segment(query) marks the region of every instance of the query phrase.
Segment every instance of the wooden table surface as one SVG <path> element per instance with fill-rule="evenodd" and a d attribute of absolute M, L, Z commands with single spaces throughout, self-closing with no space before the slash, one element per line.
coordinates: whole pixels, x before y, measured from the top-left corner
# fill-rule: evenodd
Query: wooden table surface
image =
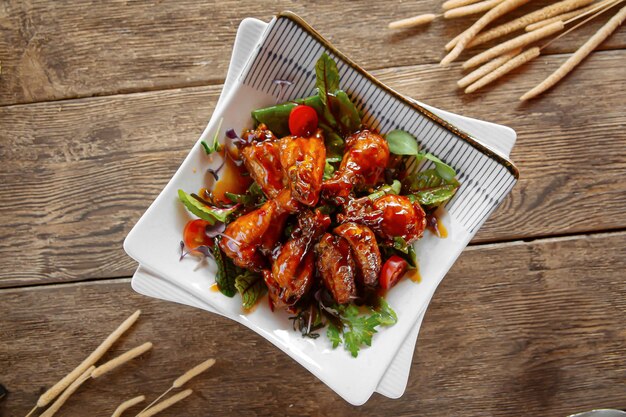
<path fill-rule="evenodd" d="M 430 27 L 393 32 L 386 29 L 387 21 L 438 9 L 438 2 L 422 0 L 399 2 L 302 2 L 279 0 L 265 6 L 256 1 L 91 1 L 0 0 L 0 359 L 0 383 L 10 392 L 0 403 L 0 416 L 24 416 L 41 393 L 77 364 L 123 319 L 138 307 L 144 311 L 139 323 L 104 357 L 108 359 L 148 339 L 156 345 L 151 353 L 100 380 L 88 382 L 61 410 L 64 416 L 109 416 L 120 401 L 141 393 L 153 398 L 186 368 L 211 356 L 219 360 L 213 370 L 189 384 L 197 393 L 162 415 L 174 416 L 325 415 L 396 416 L 558 416 L 599 407 L 626 408 L 626 87 L 626 29 L 619 30 L 563 82 L 539 99 L 521 105 L 517 98 L 548 75 L 600 25 L 600 21 L 573 33 L 546 49 L 545 55 L 478 94 L 466 96 L 455 89 L 460 67 L 439 68 L 444 44 L 473 20 L 435 21 Z M 362 407 L 352 407 L 305 370 L 253 332 L 203 311 L 139 296 L 132 291 L 128 281 L 137 265 L 121 249 L 124 237 L 167 182 L 205 126 L 220 93 L 238 23 L 247 15 L 267 20 L 280 9 L 297 12 L 348 55 L 397 91 L 444 109 L 510 126 L 519 134 L 512 157 L 522 173 L 518 185 L 477 235 L 439 288 L 427 312 L 416 349 L 406 394 L 395 401 L 376 394 Z M 538 1 L 517 15 L 546 3 Z"/>

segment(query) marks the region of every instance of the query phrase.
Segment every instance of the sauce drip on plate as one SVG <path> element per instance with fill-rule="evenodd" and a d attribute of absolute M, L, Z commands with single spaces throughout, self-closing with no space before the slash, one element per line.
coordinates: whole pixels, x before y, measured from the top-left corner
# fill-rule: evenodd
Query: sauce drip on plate
<path fill-rule="evenodd" d="M 440 218 L 437 216 L 436 212 L 427 215 L 426 221 L 428 225 L 425 227 L 438 237 L 441 238 L 447 238 L 448 232 Z"/>

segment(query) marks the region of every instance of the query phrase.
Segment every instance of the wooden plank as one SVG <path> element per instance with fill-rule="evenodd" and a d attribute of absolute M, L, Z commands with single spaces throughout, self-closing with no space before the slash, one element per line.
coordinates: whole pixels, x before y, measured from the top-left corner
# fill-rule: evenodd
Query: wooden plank
<path fill-rule="evenodd" d="M 0 142 L 0 287 L 98 278 L 130 276 L 136 264 L 122 252 L 122 242 L 126 234 L 173 174 L 204 126 L 221 88 L 214 86 L 0 108 L 0 119 L 7 124 Z M 517 103 L 517 97 L 541 79 L 547 68 L 556 66 L 562 57 L 544 57 L 514 77 L 509 77 L 485 94 L 470 97 L 443 91 L 441 85 L 454 83 L 454 79 L 431 65 L 378 71 L 380 78 L 403 93 L 451 110 L 509 125 L 518 131 L 519 139 L 512 156 L 521 169 L 521 179 L 514 191 L 479 233 L 475 242 L 516 239 L 623 228 L 626 222 L 623 200 L 626 186 L 622 180 L 626 158 L 623 104 L 626 99 L 626 91 L 613 87 L 619 84 L 626 52 L 599 52 L 585 63 L 585 70 L 576 72 L 544 97 L 524 105 Z M 585 91 L 587 102 L 594 106 L 583 106 L 567 92 L 574 87 Z M 592 75 L 603 73 L 601 81 Z"/>
<path fill-rule="evenodd" d="M 2 66 L 0 81 L 0 105 L 129 92 L 220 83 L 224 79 L 237 26 L 242 19 L 249 16 L 268 21 L 277 11 L 289 9 L 299 14 L 352 58 L 370 70 L 394 66 L 404 66 L 438 62 L 444 56 L 443 45 L 471 24 L 475 18 L 439 20 L 429 26 L 406 31 L 390 31 L 386 27 L 390 20 L 437 10 L 439 4 L 424 0 L 396 3 L 391 10 L 386 3 L 362 0 L 338 3 L 330 2 L 315 3 L 287 0 L 274 1 L 269 9 L 265 3 L 251 0 L 210 2 L 191 0 L 184 1 L 170 0 L 155 2 L 114 2 L 36 1 L 6 0 L 0 6 L 0 59 Z M 546 53 L 571 52 L 600 25 L 600 21 L 573 33 L 551 47 Z M 617 33 L 601 47 L 607 49 L 617 49 L 626 47 L 626 30 Z M 517 14 L 524 13 L 549 3 L 545 0 L 524 6 Z"/>
<path fill-rule="evenodd" d="M 215 367 L 189 384 L 197 393 L 166 415 L 273 415 L 452 416 L 516 416 L 522 415 L 562 416 L 592 408 L 626 408 L 626 330 L 623 325 L 626 312 L 626 282 L 622 277 L 626 265 L 626 232 L 472 247 L 463 255 L 437 291 L 423 324 L 406 394 L 397 401 L 375 394 L 364 407 L 350 407 L 327 387 L 256 334 L 225 319 L 198 310 L 134 295 L 127 280 L 36 287 L 0 291 L 0 365 L 3 370 L 1 382 L 11 393 L 0 404 L 1 415 L 22 416 L 32 407 L 40 393 L 73 367 L 131 312 L 140 307 L 143 313 L 137 325 L 102 359 L 106 360 L 149 339 L 155 346 L 151 353 L 98 380 L 87 383 L 62 409 L 65 416 L 84 416 L 86 410 L 96 410 L 106 416 L 123 400 L 142 393 L 152 399 L 187 368 L 209 357 L 218 358 Z"/>

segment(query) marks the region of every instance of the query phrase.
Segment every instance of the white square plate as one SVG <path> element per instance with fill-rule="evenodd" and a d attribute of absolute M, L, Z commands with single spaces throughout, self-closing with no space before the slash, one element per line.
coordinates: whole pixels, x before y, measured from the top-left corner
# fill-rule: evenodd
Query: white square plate
<path fill-rule="evenodd" d="M 295 81 L 284 98 L 294 98 L 312 93 L 314 86 L 314 74 L 311 70 L 317 58 L 324 50 L 336 59 L 342 78 L 341 85 L 353 98 L 366 115 L 365 123 L 384 132 L 396 128 L 406 129 L 418 138 L 422 146 L 456 168 L 463 186 L 450 203 L 444 221 L 450 233 L 444 240 L 428 235 L 416 244 L 423 280 L 419 285 L 405 280 L 389 293 L 388 300 L 397 313 L 400 321 L 394 326 L 383 330 L 376 335 L 372 347 L 362 350 L 357 360 L 341 349 L 333 350 L 323 336 L 315 340 L 303 339 L 293 331 L 285 313 L 272 313 L 261 307 L 246 316 L 242 313 L 239 300 L 228 298 L 209 290 L 215 268 L 195 269 L 195 262 L 178 262 L 177 253 L 181 230 L 189 217 L 177 200 L 176 189 L 197 190 L 205 183 L 204 173 L 210 165 L 199 144 L 195 145 L 177 173 L 127 237 L 124 248 L 131 256 L 164 279 L 196 297 L 218 312 L 255 330 L 308 369 L 353 405 L 364 403 L 374 390 L 403 342 L 425 309 L 438 284 L 475 232 L 516 183 L 517 171 L 508 160 L 481 145 L 468 135 L 382 85 L 334 49 L 296 16 L 286 13 L 273 20 L 264 33 L 261 41 L 220 107 L 216 111 L 202 137 L 207 137 L 216 127 L 216 120 L 223 118 L 223 129 L 232 128 L 239 130 L 251 124 L 250 110 L 275 102 L 277 92 L 272 79 L 285 78 Z M 351 374 L 350 382 L 342 377 Z"/>

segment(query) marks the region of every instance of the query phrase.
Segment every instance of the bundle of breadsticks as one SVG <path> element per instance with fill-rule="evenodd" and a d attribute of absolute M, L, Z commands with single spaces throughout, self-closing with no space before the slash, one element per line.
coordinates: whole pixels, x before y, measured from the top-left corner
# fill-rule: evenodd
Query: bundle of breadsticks
<path fill-rule="evenodd" d="M 443 14 L 425 14 L 389 23 L 389 29 L 402 29 L 427 24 L 438 18 L 451 19 L 476 14 L 482 14 L 472 25 L 445 45 L 447 54 L 441 61 L 441 66 L 448 66 L 460 56 L 463 51 L 511 35 L 509 39 L 505 40 L 465 61 L 462 65 L 464 69 L 475 69 L 457 82 L 459 88 L 464 88 L 466 93 L 471 93 L 487 85 L 513 70 L 538 57 L 544 48 L 593 19 L 615 8 L 626 0 L 561 0 L 499 25 L 490 27 L 494 21 L 530 2 L 530 0 L 448 0 L 442 4 Z M 538 85 L 520 97 L 522 101 L 532 99 L 554 86 L 579 64 L 620 26 L 626 18 L 626 6 L 623 6 L 592 36 L 555 71 Z"/>
<path fill-rule="evenodd" d="M 40 396 L 36 404 L 26 417 L 30 417 L 39 409 L 47 408 L 39 417 L 53 417 L 69 398 L 73 394 L 89 379 L 97 379 L 151 350 L 153 345 L 150 341 L 127 351 L 103 364 L 96 367 L 96 364 L 122 335 L 131 328 L 142 312 L 138 310 L 121 324 L 90 354 L 73 370 Z M 166 391 L 136 415 L 136 417 L 151 417 L 168 408 L 192 394 L 193 390 L 187 389 L 179 392 L 166 399 L 159 402 L 163 397 L 173 390 L 181 388 L 190 380 L 209 369 L 215 363 L 215 359 L 209 359 L 192 368 L 176 379 Z M 140 395 L 121 403 L 113 413 L 111 417 L 119 417 L 127 410 L 144 401 L 146 396 Z"/>

